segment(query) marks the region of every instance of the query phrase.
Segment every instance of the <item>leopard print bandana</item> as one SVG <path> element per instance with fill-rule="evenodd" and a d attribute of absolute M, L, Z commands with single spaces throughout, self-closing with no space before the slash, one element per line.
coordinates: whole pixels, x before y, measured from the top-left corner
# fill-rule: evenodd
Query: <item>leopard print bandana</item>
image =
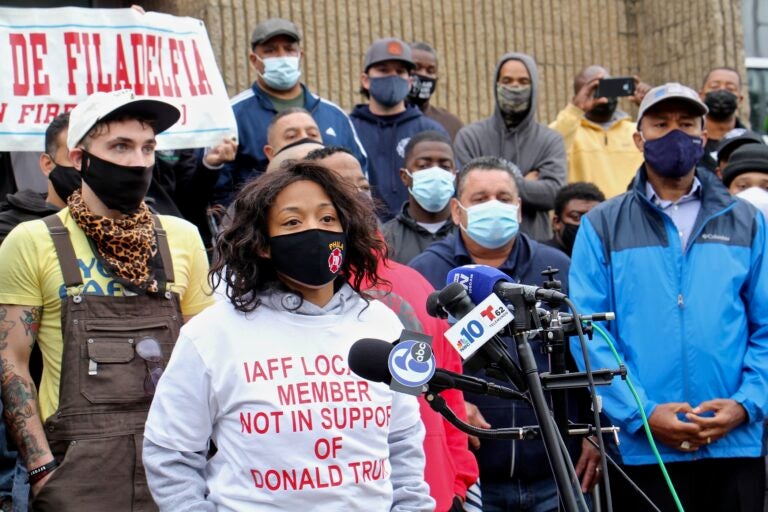
<path fill-rule="evenodd" d="M 75 190 L 68 199 L 68 207 L 73 218 L 89 239 L 93 241 L 100 256 L 107 268 L 119 280 L 148 293 L 158 293 L 158 284 L 151 269 L 150 263 L 157 251 L 157 247 L 152 218 L 148 207 L 143 203 L 135 214 L 119 219 L 112 219 L 94 214 L 83 201 L 80 190 Z"/>

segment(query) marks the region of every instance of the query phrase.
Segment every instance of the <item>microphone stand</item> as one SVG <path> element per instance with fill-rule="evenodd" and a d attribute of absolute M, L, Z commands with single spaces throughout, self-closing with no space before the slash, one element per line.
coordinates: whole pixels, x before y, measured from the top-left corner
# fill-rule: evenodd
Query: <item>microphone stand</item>
<path fill-rule="evenodd" d="M 546 333 L 545 347 L 548 352 L 550 363 L 550 373 L 553 375 L 561 375 L 566 374 L 565 348 L 565 334 L 555 310 L 555 314 L 550 322 L 550 326 Z M 552 403 L 552 408 L 557 426 L 562 435 L 567 435 L 568 423 L 568 404 L 567 387 L 566 389 L 554 390 L 550 391 Z"/>
<path fill-rule="evenodd" d="M 538 324 L 538 314 L 535 310 L 535 304 L 530 305 L 524 296 L 522 290 L 516 290 L 509 293 L 508 297 L 514 308 L 514 319 L 512 323 L 512 335 L 515 340 L 520 366 L 525 378 L 535 414 L 538 420 L 544 445 L 550 461 L 551 466 L 566 512 L 579 512 L 574 486 L 578 484 L 577 480 L 572 481 L 570 474 L 572 468 L 566 461 L 560 444 L 559 433 L 550 416 L 550 410 L 543 389 L 534 355 L 526 336 L 525 332 L 531 330 L 531 324 L 535 314 L 535 320 Z"/>
<path fill-rule="evenodd" d="M 615 375 L 624 376 L 626 369 L 588 371 L 584 373 L 565 373 L 566 330 L 558 309 L 554 310 L 554 317 L 547 317 L 548 329 L 543 329 L 536 305 L 537 295 L 525 287 L 512 287 L 504 291 L 503 300 L 512 306 L 513 320 L 505 329 L 505 335 L 515 340 L 519 366 L 508 356 L 506 344 L 498 336 L 494 336 L 474 354 L 472 360 L 465 361 L 464 368 L 485 369 L 486 374 L 505 378 L 514 384 L 520 392 L 528 392 L 534 412 L 539 423 L 538 430 L 531 427 L 500 429 L 491 433 L 466 425 L 464 429 L 452 420 L 450 411 L 440 407 L 433 389 L 429 390 L 426 397 L 428 403 L 462 431 L 479 437 L 531 439 L 537 435 L 542 438 L 565 512 L 579 512 L 579 503 L 583 503 L 582 495 L 576 496 L 578 480 L 563 441 L 565 435 L 589 435 L 596 433 L 602 448 L 602 431 L 616 429 L 601 429 L 595 408 L 595 428 L 568 429 L 566 397 L 562 394 L 554 400 L 555 412 L 560 424 L 555 425 L 544 390 L 564 392 L 567 388 L 610 384 Z M 460 319 L 472 312 L 475 307 L 463 286 L 455 281 L 436 294 L 435 307 Z M 528 332 L 542 332 L 544 337 L 544 348 L 549 351 L 552 373 L 540 375 L 532 349 L 527 338 Z M 552 278 L 557 270 L 549 269 L 548 288 L 559 288 L 559 283 Z M 582 336 L 581 317 L 574 312 L 571 322 L 576 324 L 578 333 Z M 558 302 L 564 299 L 555 297 L 549 301 Z M 590 316 L 606 316 L 610 314 L 599 314 Z M 566 298 L 566 303 L 573 307 Z"/>
<path fill-rule="evenodd" d="M 430 407 L 452 425 L 462 432 L 483 439 L 502 440 L 532 440 L 541 438 L 539 426 L 510 427 L 486 429 L 473 426 L 461 420 L 447 404 L 444 398 L 439 394 L 441 390 L 435 390 L 429 385 L 429 390 L 424 393 L 425 400 Z M 569 430 L 569 434 L 583 436 L 592 435 L 596 433 L 595 427 L 588 425 L 581 425 L 573 424 Z M 618 427 L 605 427 L 601 431 L 613 434 L 618 437 Z M 527 398 L 515 398 L 528 402 Z"/>

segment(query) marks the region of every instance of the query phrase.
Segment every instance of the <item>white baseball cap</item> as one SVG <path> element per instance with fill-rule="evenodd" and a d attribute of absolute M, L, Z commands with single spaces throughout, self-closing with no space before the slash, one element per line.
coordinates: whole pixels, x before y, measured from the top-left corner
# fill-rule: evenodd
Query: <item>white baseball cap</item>
<path fill-rule="evenodd" d="M 68 148 L 75 148 L 94 126 L 100 121 L 124 114 L 134 114 L 155 120 L 154 125 L 155 133 L 161 133 L 176 123 L 180 117 L 180 110 L 172 104 L 162 100 L 142 98 L 138 98 L 131 89 L 122 89 L 106 93 L 102 92 L 93 93 L 75 107 L 70 114 L 67 141 Z"/>
<path fill-rule="evenodd" d="M 681 100 L 691 105 L 699 115 L 703 116 L 707 114 L 708 110 L 706 104 L 702 102 L 698 94 L 692 89 L 679 83 L 672 82 L 652 88 L 644 97 L 640 105 L 637 120 L 637 126 L 639 127 L 642 118 L 648 109 L 664 101 L 675 99 Z"/>

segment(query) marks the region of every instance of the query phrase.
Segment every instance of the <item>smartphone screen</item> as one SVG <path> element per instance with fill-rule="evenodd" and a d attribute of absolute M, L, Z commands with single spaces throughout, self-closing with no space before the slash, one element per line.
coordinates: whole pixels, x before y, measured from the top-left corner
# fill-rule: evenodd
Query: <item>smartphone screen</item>
<path fill-rule="evenodd" d="M 620 77 L 616 78 L 609 78 L 600 80 L 596 89 L 594 97 L 598 98 L 603 97 L 611 98 L 625 96 L 630 96 L 634 94 L 635 90 L 635 83 L 633 77 Z"/>

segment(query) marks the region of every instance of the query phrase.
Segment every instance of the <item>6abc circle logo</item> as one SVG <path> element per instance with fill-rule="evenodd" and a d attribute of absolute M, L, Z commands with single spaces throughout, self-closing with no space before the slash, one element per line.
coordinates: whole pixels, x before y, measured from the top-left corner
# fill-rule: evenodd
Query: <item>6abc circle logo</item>
<path fill-rule="evenodd" d="M 423 341 L 403 340 L 394 347 L 390 353 L 388 363 L 390 373 L 395 381 L 404 386 L 411 387 L 418 387 L 424 385 L 431 379 L 435 372 L 436 365 L 432 349 L 429 343 Z"/>

